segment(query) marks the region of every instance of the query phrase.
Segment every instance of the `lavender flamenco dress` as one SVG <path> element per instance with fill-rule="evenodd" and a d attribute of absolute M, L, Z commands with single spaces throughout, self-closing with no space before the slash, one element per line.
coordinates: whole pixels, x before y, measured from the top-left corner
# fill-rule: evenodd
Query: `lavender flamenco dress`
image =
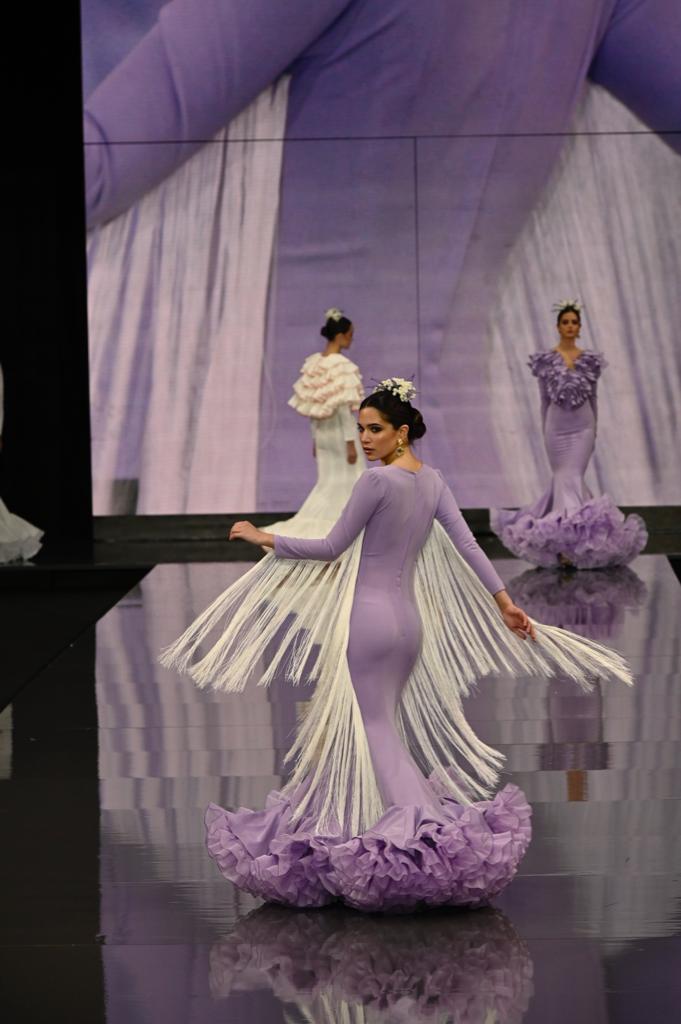
<path fill-rule="evenodd" d="M 316 681 L 315 694 L 289 755 L 293 774 L 282 791 L 270 793 L 264 810 L 226 810 L 212 803 L 206 812 L 207 848 L 226 878 L 258 898 L 298 907 L 316 907 L 338 900 L 365 911 L 402 911 L 427 906 L 484 904 L 502 890 L 513 877 L 530 840 L 530 808 L 518 787 L 509 784 L 490 799 L 504 757 L 478 739 L 463 715 L 463 699 L 480 676 L 493 671 L 518 676 L 567 675 L 588 691 L 597 677 L 632 682 L 626 663 L 611 650 L 553 627 L 539 627 L 537 644 L 521 641 L 505 627 L 491 596 L 504 585 L 468 529 L 454 498 L 438 472 L 425 465 L 416 473 L 394 466 L 369 469 L 360 477 L 338 522 L 326 538 L 315 540 L 276 536 L 275 549 L 214 601 L 163 655 L 163 663 L 187 672 L 198 685 L 237 693 L 251 682 L 265 686 L 286 675 L 295 682 Z"/>
<path fill-rule="evenodd" d="M 577 569 L 592 569 L 627 564 L 641 552 L 647 543 L 647 532 L 643 518 L 634 514 L 625 517 L 606 493 L 595 499 L 585 484 L 584 475 L 594 450 L 597 424 L 597 382 L 606 363 L 603 357 L 593 351 L 583 350 L 571 370 L 559 352 L 552 350 L 531 355 L 529 364 L 539 383 L 542 421 L 546 449 L 553 476 L 550 486 L 535 503 L 517 510 L 496 510 L 491 513 L 491 526 L 507 549 L 515 555 L 536 565 L 549 568 L 568 563 Z"/>
<path fill-rule="evenodd" d="M 266 810 L 227 812 L 212 804 L 207 813 L 208 849 L 227 878 L 262 898 L 306 906 L 317 906 L 338 899 L 363 910 L 404 909 L 422 904 L 478 904 L 497 894 L 511 879 L 530 841 L 530 808 L 518 787 L 507 785 L 493 800 L 465 807 L 445 797 L 426 779 L 407 750 L 398 731 L 396 717 L 401 695 L 421 648 L 421 623 L 413 589 L 415 562 L 436 518 L 444 527 L 454 544 L 492 594 L 505 586 L 473 538 L 451 494 L 438 473 L 425 465 L 417 474 L 397 467 L 376 468 L 364 473 L 336 526 L 325 540 L 307 540 L 276 536 L 275 553 L 280 558 L 332 561 L 365 530 L 350 622 L 347 662 L 369 745 L 375 777 L 387 810 L 364 835 L 317 836 L 314 813 L 292 826 L 290 799 L 271 793 Z"/>

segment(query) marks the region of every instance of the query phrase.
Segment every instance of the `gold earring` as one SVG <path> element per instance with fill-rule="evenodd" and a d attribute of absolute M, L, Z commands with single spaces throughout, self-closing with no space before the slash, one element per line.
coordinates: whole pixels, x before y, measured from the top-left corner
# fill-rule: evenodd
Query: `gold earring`
<path fill-rule="evenodd" d="M 395 450 L 395 456 L 399 458 L 404 454 L 406 450 L 405 443 L 405 438 L 399 438 L 397 446 Z"/>

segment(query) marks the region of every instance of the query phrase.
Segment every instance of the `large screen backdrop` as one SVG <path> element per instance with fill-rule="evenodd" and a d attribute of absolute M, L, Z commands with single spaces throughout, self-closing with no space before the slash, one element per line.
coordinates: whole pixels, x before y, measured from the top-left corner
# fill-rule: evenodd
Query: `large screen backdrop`
<path fill-rule="evenodd" d="M 678 419 L 681 305 L 681 134 L 681 27 L 674 0 L 527 0 L 172 0 L 83 0 L 84 59 L 94 497 L 97 513 L 196 513 L 296 509 L 315 478 L 308 424 L 286 405 L 303 358 L 322 345 L 319 330 L 325 308 L 339 305 L 357 326 L 351 354 L 368 384 L 387 375 L 414 376 L 428 430 L 420 454 L 442 470 L 463 506 L 520 505 L 543 490 L 548 472 L 540 430 L 536 383 L 526 366 L 529 353 L 556 344 L 554 300 L 577 296 L 585 304 L 581 345 L 603 352 L 609 364 L 600 383 L 598 437 L 591 482 L 624 505 L 681 503 Z"/>

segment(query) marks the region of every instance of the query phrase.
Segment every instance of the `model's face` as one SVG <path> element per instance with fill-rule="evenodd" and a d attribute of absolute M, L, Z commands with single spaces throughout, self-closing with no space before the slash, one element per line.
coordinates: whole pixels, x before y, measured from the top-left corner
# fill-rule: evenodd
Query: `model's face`
<path fill-rule="evenodd" d="M 346 333 L 337 335 L 340 340 L 340 345 L 341 349 L 347 349 L 351 346 L 354 334 L 354 325 L 351 325 Z"/>
<path fill-rule="evenodd" d="M 368 461 L 372 462 L 377 460 L 390 458 L 394 453 L 400 441 L 406 444 L 408 433 L 408 428 L 405 424 L 397 429 L 383 417 L 376 408 L 367 407 L 359 411 L 358 426 L 359 439 Z"/>
<path fill-rule="evenodd" d="M 568 312 L 561 316 L 558 326 L 558 330 L 561 340 L 570 341 L 574 342 L 579 337 L 580 329 L 580 321 L 577 315 L 573 312 Z"/>

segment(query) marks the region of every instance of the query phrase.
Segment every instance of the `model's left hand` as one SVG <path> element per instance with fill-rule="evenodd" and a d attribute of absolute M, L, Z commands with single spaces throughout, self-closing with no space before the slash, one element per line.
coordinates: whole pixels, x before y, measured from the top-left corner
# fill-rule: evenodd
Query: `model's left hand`
<path fill-rule="evenodd" d="M 536 642 L 536 633 L 535 628 L 528 616 L 523 610 L 511 603 L 502 610 L 502 617 L 507 627 L 518 636 L 522 639 L 530 638 Z"/>
<path fill-rule="evenodd" d="M 252 544 L 267 547 L 273 547 L 273 535 L 258 529 L 251 523 L 247 521 L 239 521 L 232 526 L 229 536 L 229 540 L 242 540 Z"/>
<path fill-rule="evenodd" d="M 347 462 L 353 466 L 357 461 L 358 456 L 356 447 L 354 441 L 346 441 Z"/>

